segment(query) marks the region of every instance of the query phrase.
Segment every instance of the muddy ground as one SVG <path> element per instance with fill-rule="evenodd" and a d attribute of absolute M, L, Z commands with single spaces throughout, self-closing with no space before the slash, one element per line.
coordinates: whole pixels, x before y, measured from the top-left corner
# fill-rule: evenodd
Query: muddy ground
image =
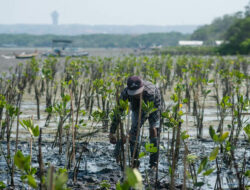
<path fill-rule="evenodd" d="M 83 146 L 86 148 L 83 154 L 80 164 L 77 183 L 73 183 L 73 169 L 69 171 L 69 177 L 68 186 L 74 189 L 101 189 L 101 183 L 106 179 L 111 186 L 111 189 L 115 189 L 115 184 L 119 181 L 121 181 L 123 175 L 118 164 L 116 162 L 113 153 L 114 146 L 106 142 L 92 142 L 88 144 L 82 143 L 77 144 L 77 153 Z M 167 139 L 163 139 L 161 143 L 160 159 L 159 164 L 159 180 L 160 182 L 156 189 L 168 189 L 170 180 L 169 169 L 167 158 L 167 154 L 168 144 Z M 63 168 L 67 163 L 65 150 L 62 155 L 58 155 L 58 148 L 52 148 L 52 143 L 46 142 L 42 143 L 43 160 L 46 167 L 47 168 L 49 164 L 56 166 L 56 168 Z M 207 140 L 200 141 L 192 139 L 188 142 L 188 146 L 191 151 L 200 158 L 210 154 L 214 146 L 214 142 Z M 149 169 L 149 155 L 141 159 L 141 163 L 139 169 L 143 177 L 145 187 L 152 186 L 154 187 L 154 181 L 155 177 Z M 224 188 L 228 188 L 227 179 L 234 179 L 232 186 L 237 186 L 236 176 L 222 164 L 221 173 L 222 184 Z M 246 150 L 247 166 L 250 167 L 250 148 L 246 141 L 241 141 L 239 147 L 242 147 L 236 151 L 236 159 L 239 160 L 243 158 L 244 150 Z M 208 177 L 204 178 L 200 177 L 200 182 L 201 180 L 207 184 L 201 189 L 214 189 L 214 186 L 216 178 L 216 171 Z M 183 181 L 183 157 L 180 158 L 178 163 L 177 182 L 176 186 L 180 188 Z M 0 165 L 1 170 L 0 181 L 7 182 L 7 168 L 5 160 L 1 156 Z M 39 168 L 37 157 L 38 153 L 38 146 L 36 142 L 33 146 L 32 166 Z M 21 141 L 18 148 L 21 149 L 24 154 L 29 154 L 30 147 L 27 142 Z M 15 185 L 21 189 L 20 174 L 15 177 Z M 192 181 L 188 181 L 186 186 L 191 186 Z M 14 151 L 14 142 L 12 142 L 12 151 Z M 183 155 L 184 150 L 182 146 L 181 153 Z M 7 143 L 3 143 L 2 146 L 5 147 Z M 79 154 L 77 154 L 76 159 L 79 159 Z M 216 163 L 212 163 L 213 166 Z"/>

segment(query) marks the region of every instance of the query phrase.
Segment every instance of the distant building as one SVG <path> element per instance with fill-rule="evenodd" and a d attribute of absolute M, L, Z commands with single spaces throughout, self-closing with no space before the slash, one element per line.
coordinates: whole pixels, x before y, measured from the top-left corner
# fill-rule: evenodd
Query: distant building
<path fill-rule="evenodd" d="M 158 45 L 154 44 L 151 46 L 150 45 L 150 49 L 161 49 L 162 47 L 162 45 Z"/>
<path fill-rule="evenodd" d="M 58 21 L 59 15 L 57 11 L 53 11 L 51 14 L 52 20 L 53 25 L 58 25 Z"/>
<path fill-rule="evenodd" d="M 203 41 L 180 41 L 177 43 L 181 46 L 202 46 L 203 45 Z"/>
<path fill-rule="evenodd" d="M 225 42 L 221 40 L 217 40 L 216 42 L 215 40 L 215 44 L 218 46 L 222 44 L 223 43 Z"/>

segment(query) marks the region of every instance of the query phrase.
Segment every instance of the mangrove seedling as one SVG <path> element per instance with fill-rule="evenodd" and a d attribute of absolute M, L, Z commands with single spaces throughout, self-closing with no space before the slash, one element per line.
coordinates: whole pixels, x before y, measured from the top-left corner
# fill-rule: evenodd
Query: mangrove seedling
<path fill-rule="evenodd" d="M 35 169 L 37 168 L 32 168 L 31 163 L 31 157 L 30 155 L 26 156 L 23 155 L 22 151 L 18 150 L 15 155 L 14 158 L 14 162 L 15 164 L 21 172 L 21 177 L 22 182 L 27 183 L 30 187 L 35 188 L 37 188 L 37 183 L 34 176 L 37 170 Z"/>

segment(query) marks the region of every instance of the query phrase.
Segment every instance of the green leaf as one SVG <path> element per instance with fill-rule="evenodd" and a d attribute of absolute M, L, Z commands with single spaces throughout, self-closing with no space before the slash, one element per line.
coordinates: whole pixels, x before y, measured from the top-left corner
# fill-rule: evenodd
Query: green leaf
<path fill-rule="evenodd" d="M 207 165 L 208 159 L 206 156 L 202 161 L 200 165 L 198 170 L 198 174 L 200 174 L 202 170 L 204 170 L 205 169 Z"/>
<path fill-rule="evenodd" d="M 32 187 L 33 188 L 37 188 L 37 184 L 36 181 L 32 175 L 28 175 L 27 178 L 28 185 Z"/>
<path fill-rule="evenodd" d="M 69 102 L 71 98 L 70 95 L 64 95 L 62 98 L 63 102 L 65 103 Z"/>
<path fill-rule="evenodd" d="M 33 121 L 30 119 L 26 120 L 24 120 L 20 121 L 20 123 L 22 126 L 23 127 L 32 135 L 30 136 L 35 136 L 35 137 L 39 136 L 39 128 L 38 126 L 34 127 Z"/>
<path fill-rule="evenodd" d="M 209 160 L 211 161 L 215 160 L 217 156 L 219 151 L 219 147 L 218 147 L 214 148 L 214 149 L 210 154 Z"/>
<path fill-rule="evenodd" d="M 67 173 L 60 173 L 59 175 L 58 173 L 55 181 L 55 190 L 59 190 L 64 189 L 64 187 L 68 180 L 68 176 Z"/>
<path fill-rule="evenodd" d="M 0 181 L 0 189 L 2 189 L 6 188 L 6 184 L 5 186 L 4 182 Z"/>
<path fill-rule="evenodd" d="M 175 94 L 174 93 L 171 97 L 171 99 L 175 102 L 179 101 L 178 100 L 178 96 Z"/>
<path fill-rule="evenodd" d="M 121 185 L 119 181 L 116 185 L 116 190 L 129 190 L 130 188 L 130 187 L 127 181 L 126 181 Z"/>
<path fill-rule="evenodd" d="M 230 142 L 228 141 L 226 141 L 226 145 L 225 148 L 227 152 L 231 150 L 232 147 Z"/>
<path fill-rule="evenodd" d="M 213 138 L 214 142 L 218 142 L 219 140 L 219 136 L 215 134 Z"/>
<path fill-rule="evenodd" d="M 207 176 L 211 174 L 215 169 L 213 168 L 211 169 L 209 169 L 203 173 L 203 176 Z"/>
<path fill-rule="evenodd" d="M 33 175 L 37 172 L 37 169 L 35 168 L 31 168 L 31 170 L 30 174 Z"/>
<path fill-rule="evenodd" d="M 25 182 L 26 178 L 27 180 L 28 175 L 24 175 L 20 176 L 21 181 L 24 182 Z"/>
<path fill-rule="evenodd" d="M 209 132 L 210 136 L 213 140 L 214 142 L 218 142 L 218 138 L 219 139 L 218 135 L 216 135 L 215 131 L 211 125 L 209 128 Z"/>
<path fill-rule="evenodd" d="M 60 174 L 64 173 L 67 174 L 67 169 L 65 168 L 59 168 L 58 171 L 59 175 Z"/>
<path fill-rule="evenodd" d="M 72 82 L 72 80 L 69 80 L 68 83 L 69 86 Z"/>
<path fill-rule="evenodd" d="M 142 110 L 148 115 L 156 111 L 157 109 L 156 107 L 155 109 L 154 102 L 152 101 L 147 101 L 147 102 L 146 104 L 143 100 L 142 105 Z"/>
<path fill-rule="evenodd" d="M 211 91 L 212 90 L 207 90 L 205 94 L 208 95 Z"/>
<path fill-rule="evenodd" d="M 146 154 L 145 152 L 141 152 L 139 155 L 139 159 L 147 155 Z"/>
<path fill-rule="evenodd" d="M 146 143 L 145 147 L 146 151 L 152 153 L 156 153 L 157 151 L 157 147 L 155 147 L 153 143 Z"/>
<path fill-rule="evenodd" d="M 211 138 L 214 139 L 215 131 L 211 125 L 209 128 L 209 133 Z"/>
<path fill-rule="evenodd" d="M 119 102 L 119 108 L 122 110 L 127 110 L 129 107 L 128 100 L 124 100 L 120 99 Z"/>
<path fill-rule="evenodd" d="M 187 131 L 183 131 L 181 134 L 181 139 L 184 140 L 190 137 L 191 136 L 187 134 Z"/>
<path fill-rule="evenodd" d="M 179 116 L 182 116 L 183 115 L 183 111 L 181 109 L 178 113 Z"/>
<path fill-rule="evenodd" d="M 244 175 L 249 178 L 250 178 L 250 170 L 247 170 Z"/>
<path fill-rule="evenodd" d="M 44 110 L 46 111 L 44 112 L 51 113 L 52 113 L 53 109 L 53 108 L 54 107 L 50 106 Z"/>
<path fill-rule="evenodd" d="M 184 100 L 183 98 L 183 103 L 188 103 L 189 101 L 186 97 Z"/>
<path fill-rule="evenodd" d="M 123 190 L 119 181 L 116 185 L 116 190 Z"/>
<path fill-rule="evenodd" d="M 21 151 L 19 150 L 18 150 L 15 155 L 14 158 L 14 162 L 15 164 L 20 170 L 23 169 L 23 162 L 22 162 L 24 158 L 24 157 Z"/>
<path fill-rule="evenodd" d="M 137 169 L 135 169 L 127 168 L 126 173 L 127 180 L 129 185 L 132 187 L 134 187 L 138 184 L 142 183 L 142 179 L 141 175 Z"/>
<path fill-rule="evenodd" d="M 248 141 L 250 142 L 250 124 L 247 125 L 247 126 L 243 128 L 244 131 L 248 137 Z"/>
<path fill-rule="evenodd" d="M 37 125 L 36 127 L 32 129 L 33 136 L 38 137 L 39 135 L 39 126 Z"/>
<path fill-rule="evenodd" d="M 221 143 L 229 136 L 229 132 L 224 132 L 226 133 L 223 133 L 221 137 L 220 136 L 219 140 Z"/>
<path fill-rule="evenodd" d="M 21 170 L 26 172 L 27 173 L 31 172 L 30 171 L 30 157 L 29 155 L 25 157 L 20 150 L 18 150 L 14 157 L 14 162 L 17 167 Z"/>
<path fill-rule="evenodd" d="M 29 154 L 28 156 L 24 157 L 24 162 L 23 160 L 24 163 L 23 164 L 25 172 L 28 173 L 30 171 L 31 165 L 30 166 L 31 159 Z"/>

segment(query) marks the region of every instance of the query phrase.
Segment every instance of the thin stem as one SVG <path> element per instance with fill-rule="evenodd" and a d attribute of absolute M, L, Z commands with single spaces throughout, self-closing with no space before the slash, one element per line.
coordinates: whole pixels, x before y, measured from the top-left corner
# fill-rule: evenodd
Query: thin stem
<path fill-rule="evenodd" d="M 139 102 L 140 100 L 139 105 L 139 109 L 138 124 L 136 134 L 136 139 L 133 152 L 132 161 L 132 165 L 133 169 L 135 167 L 134 164 L 135 156 L 137 148 L 138 140 L 140 132 L 141 118 L 142 101 L 142 92 L 140 95 Z"/>

